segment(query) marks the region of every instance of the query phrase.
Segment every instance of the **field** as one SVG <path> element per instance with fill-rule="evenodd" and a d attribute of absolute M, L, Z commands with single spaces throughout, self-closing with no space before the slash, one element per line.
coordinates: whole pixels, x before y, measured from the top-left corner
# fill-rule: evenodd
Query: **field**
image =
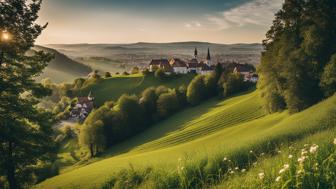
<path fill-rule="evenodd" d="M 161 81 L 153 76 L 144 77 L 143 75 L 139 74 L 133 74 L 135 75 L 123 76 L 115 76 L 111 78 L 107 79 L 83 89 L 79 92 L 78 96 L 83 95 L 87 95 L 90 91 L 95 98 L 95 103 L 97 106 L 101 105 L 105 102 L 111 100 L 116 100 L 123 94 L 139 94 L 145 89 L 149 87 L 154 87 L 162 85 L 171 88 L 182 86 L 182 85 L 187 86 L 191 80 L 195 75 L 180 75 L 175 78 L 171 78 L 164 81 Z"/>
<path fill-rule="evenodd" d="M 122 169 L 128 169 L 131 175 L 138 170 L 143 170 L 150 168 L 151 172 L 141 177 L 141 182 L 136 185 L 142 188 L 172 188 L 171 180 L 183 183 L 180 188 L 187 188 L 201 186 L 200 183 L 215 183 L 216 177 L 211 176 L 212 182 L 207 175 L 216 175 L 224 157 L 230 158 L 241 167 L 250 168 L 246 160 L 250 150 L 257 154 L 265 153 L 266 157 L 271 158 L 278 149 L 294 142 L 302 142 L 313 139 L 330 139 L 332 135 L 324 131 L 335 128 L 336 96 L 328 99 L 298 114 L 290 115 L 286 112 L 267 115 L 263 111 L 257 92 L 252 92 L 221 101 L 213 99 L 199 106 L 185 110 L 158 124 L 141 134 L 123 143 L 113 147 L 107 154 L 91 164 L 77 168 L 45 181 L 36 186 L 36 188 L 100 188 L 105 184 L 123 178 L 114 176 Z M 182 160 L 186 175 L 180 176 L 178 170 L 183 170 L 180 165 Z M 258 168 L 251 168 L 251 174 L 256 173 Z M 225 182 L 217 186 L 220 188 L 228 185 Z M 191 179 L 187 182 L 182 182 Z M 239 183 L 239 180 L 234 182 Z"/>

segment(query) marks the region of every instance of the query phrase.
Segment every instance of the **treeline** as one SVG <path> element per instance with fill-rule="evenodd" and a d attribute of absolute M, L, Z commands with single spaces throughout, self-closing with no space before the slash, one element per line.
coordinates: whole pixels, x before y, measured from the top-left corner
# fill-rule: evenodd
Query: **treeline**
<path fill-rule="evenodd" d="M 189 106 L 196 105 L 207 99 L 216 96 L 229 96 L 247 89 L 253 85 L 253 84 L 244 81 L 243 77 L 238 73 L 236 74 L 224 72 L 220 64 L 218 65 L 215 73 L 206 75 L 197 75 L 190 83 L 187 87 L 182 86 L 178 88 L 172 89 L 162 86 L 156 88 L 152 87 L 146 89 L 138 96 L 125 94 L 120 97 L 117 102 L 107 102 L 102 106 L 92 112 L 80 127 L 79 141 L 82 146 L 88 148 L 90 152 L 90 156 L 94 157 L 105 149 L 141 132 L 148 128 L 155 123 L 167 118 L 168 117 Z"/>
<path fill-rule="evenodd" d="M 263 44 L 265 51 L 262 55 L 261 64 L 258 70 L 260 77 L 259 88 L 265 101 L 265 107 L 269 113 L 288 109 L 292 113 L 298 112 L 316 103 L 324 98 L 331 96 L 336 92 L 336 5 L 335 0 L 287 0 L 280 11 L 275 15 L 275 19 L 271 28 L 267 33 Z"/>

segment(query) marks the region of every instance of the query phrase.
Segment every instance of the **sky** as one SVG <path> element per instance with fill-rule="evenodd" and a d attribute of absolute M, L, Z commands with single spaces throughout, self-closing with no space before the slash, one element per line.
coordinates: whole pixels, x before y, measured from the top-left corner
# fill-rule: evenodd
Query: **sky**
<path fill-rule="evenodd" d="M 42 6 L 38 23 L 43 24 L 48 22 L 49 24 L 47 28 L 37 40 L 37 44 L 63 44 L 86 43 L 124 43 L 147 42 L 168 42 L 191 41 L 198 41 L 229 44 L 236 43 L 260 43 L 264 38 L 265 34 L 270 27 L 275 14 L 281 7 L 283 0 L 44 0 Z"/>

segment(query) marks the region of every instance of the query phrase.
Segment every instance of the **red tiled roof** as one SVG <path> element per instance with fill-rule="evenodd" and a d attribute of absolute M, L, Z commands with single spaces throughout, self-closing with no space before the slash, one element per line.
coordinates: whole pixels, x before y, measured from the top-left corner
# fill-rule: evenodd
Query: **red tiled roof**
<path fill-rule="evenodd" d="M 173 67 L 187 67 L 186 63 L 182 60 L 180 59 L 175 58 L 171 60 L 170 61 L 170 65 Z"/>

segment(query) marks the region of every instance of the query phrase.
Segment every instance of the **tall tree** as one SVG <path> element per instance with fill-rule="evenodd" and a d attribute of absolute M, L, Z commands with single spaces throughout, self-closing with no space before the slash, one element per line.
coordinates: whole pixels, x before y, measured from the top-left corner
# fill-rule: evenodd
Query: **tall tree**
<path fill-rule="evenodd" d="M 33 167 L 36 163 L 45 161 L 52 157 L 54 147 L 51 135 L 51 122 L 52 124 L 51 114 L 37 109 L 38 99 L 46 95 L 50 94 L 50 90 L 46 89 L 40 84 L 35 82 L 34 78 L 40 74 L 52 57 L 48 54 L 41 52 L 35 52 L 27 53 L 33 46 L 35 40 L 46 26 L 41 26 L 35 23 L 38 16 L 37 14 L 40 9 L 41 4 L 41 0 L 2 0 L 0 3 L 0 32 L 1 36 L 0 47 L 0 65 L 0 167 L 0 173 L 5 175 L 11 189 L 15 189 L 23 187 L 26 183 L 32 180 L 30 176 Z"/>
<path fill-rule="evenodd" d="M 270 29 L 267 33 L 263 45 L 265 50 L 262 54 L 261 64 L 258 70 L 260 76 L 259 89 L 261 89 L 261 93 L 265 100 L 265 107 L 270 112 L 277 111 L 287 107 L 290 112 L 294 113 L 300 111 L 317 102 L 323 98 L 324 89 L 320 87 L 321 78 L 325 65 L 329 62 L 331 57 L 336 51 L 336 2 L 333 0 L 286 0 L 281 10 L 275 15 L 275 19 Z"/>

